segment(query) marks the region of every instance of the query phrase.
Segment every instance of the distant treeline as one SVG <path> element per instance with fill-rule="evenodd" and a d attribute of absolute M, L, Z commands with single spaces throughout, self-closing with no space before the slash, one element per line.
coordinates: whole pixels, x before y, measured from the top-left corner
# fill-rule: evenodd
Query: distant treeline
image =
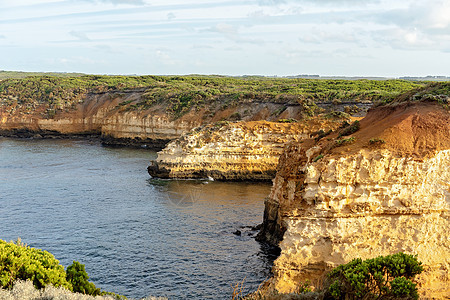
<path fill-rule="evenodd" d="M 75 73 L 55 72 L 30 72 L 12 71 L 8 71 L 0 70 L 0 80 L 6 79 L 17 78 L 25 78 L 31 76 L 46 76 L 63 77 L 67 77 L 82 76 L 86 74 L 81 73 Z"/>

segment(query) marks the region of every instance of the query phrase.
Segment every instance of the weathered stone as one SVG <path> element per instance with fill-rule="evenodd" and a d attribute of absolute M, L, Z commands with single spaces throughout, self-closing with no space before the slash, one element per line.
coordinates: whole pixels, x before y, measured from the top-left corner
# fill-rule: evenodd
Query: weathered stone
<path fill-rule="evenodd" d="M 193 131 L 170 143 L 162 151 L 158 152 L 158 156 L 148 169 L 151 176 L 165 178 L 212 178 L 218 180 L 272 180 L 275 176 L 278 159 L 286 144 L 293 142 L 299 142 L 310 137 L 311 133 L 320 130 L 327 130 L 339 127 L 340 121 L 320 118 L 316 118 L 312 120 L 295 123 L 284 123 L 261 121 L 226 123 L 220 123 L 206 126 Z"/>
<path fill-rule="evenodd" d="M 418 278 L 420 294 L 424 297 L 444 298 L 450 296 L 450 148 L 450 113 L 439 105 L 423 103 L 412 104 L 408 103 L 386 108 L 381 107 L 370 111 L 365 119 L 361 120 L 361 129 L 352 135 L 354 143 L 340 147 L 335 144 L 338 134 L 330 135 L 330 141 L 292 145 L 282 155 L 272 191 L 266 203 L 263 228 L 259 235 L 281 247 L 281 254 L 274 264 L 274 276 L 271 282 L 272 288 L 284 293 L 293 291 L 303 282 L 309 280 L 318 288 L 326 271 L 358 257 L 364 259 L 401 252 L 418 255 L 418 259 L 423 262 L 425 270 Z M 384 143 L 368 142 L 376 138 Z M 317 148 L 311 153 L 311 145 Z"/>

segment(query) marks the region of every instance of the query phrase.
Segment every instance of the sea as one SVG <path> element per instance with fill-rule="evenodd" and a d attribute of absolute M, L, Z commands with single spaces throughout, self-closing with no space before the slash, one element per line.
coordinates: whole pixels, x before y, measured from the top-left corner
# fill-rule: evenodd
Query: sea
<path fill-rule="evenodd" d="M 271 266 L 277 254 L 270 247 L 255 240 L 257 232 L 254 227 L 262 222 L 264 207 L 264 200 L 269 194 L 271 185 L 267 183 L 235 182 L 222 182 L 207 180 L 164 180 L 151 178 L 146 171 L 149 162 L 157 156 L 156 152 L 144 149 L 116 148 L 104 147 L 98 141 L 69 139 L 13 139 L 0 137 L 0 239 L 7 241 L 20 239 L 29 246 L 49 251 L 66 267 L 76 261 L 84 264 L 92 282 L 103 290 L 118 293 L 134 299 L 139 299 L 150 296 L 163 296 L 169 299 L 231 299 L 234 287 L 243 287 L 243 293 L 255 291 L 262 282 L 270 277 Z"/>

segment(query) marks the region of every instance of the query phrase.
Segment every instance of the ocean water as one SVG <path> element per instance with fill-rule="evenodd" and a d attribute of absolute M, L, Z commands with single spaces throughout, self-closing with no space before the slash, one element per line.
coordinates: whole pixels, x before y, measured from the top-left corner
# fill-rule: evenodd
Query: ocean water
<path fill-rule="evenodd" d="M 99 143 L 79 140 L 32 140 L 0 138 L 0 239 L 8 241 L 19 238 L 30 246 L 49 251 L 66 267 L 76 260 L 84 264 L 91 280 L 100 288 L 135 298 L 142 298 L 150 295 L 167 297 L 171 299 L 230 299 L 233 285 L 244 280 L 245 291 L 256 290 L 259 284 L 270 276 L 270 270 L 274 257 L 266 246 L 254 240 L 255 231 L 248 227 L 262 223 L 264 198 L 269 194 L 270 185 L 261 183 L 231 183 L 192 180 L 184 181 L 151 179 L 145 170 L 150 160 L 156 157 L 156 152 L 140 149 L 110 148 L 102 147 Z M 237 230 L 243 232 L 240 236 L 232 233 Z"/>

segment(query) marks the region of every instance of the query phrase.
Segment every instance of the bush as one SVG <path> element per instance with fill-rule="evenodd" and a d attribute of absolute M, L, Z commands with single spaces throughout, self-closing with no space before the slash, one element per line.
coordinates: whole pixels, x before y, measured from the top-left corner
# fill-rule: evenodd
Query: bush
<path fill-rule="evenodd" d="M 71 290 L 72 286 L 66 279 L 66 275 L 64 268 L 54 256 L 48 252 L 38 249 L 31 248 L 22 244 L 19 239 L 16 243 L 0 240 L 0 286 L 6 288 L 11 288 L 14 282 L 19 279 L 32 281 L 34 286 L 39 289 L 44 287 L 50 284 L 56 287 L 64 287 Z"/>
<path fill-rule="evenodd" d="M 276 122 L 283 123 L 295 123 L 299 122 L 295 119 L 291 118 L 287 119 L 280 119 Z"/>
<path fill-rule="evenodd" d="M 328 274 L 329 285 L 326 291 L 335 299 L 372 299 L 386 297 L 401 297 L 405 299 L 418 299 L 416 284 L 412 280 L 416 274 L 420 274 L 423 270 L 421 263 L 417 260 L 417 256 L 405 254 L 401 252 L 393 255 L 383 256 L 367 260 L 355 259 L 348 263 L 337 267 Z"/>
<path fill-rule="evenodd" d="M 385 143 L 385 140 L 377 138 L 372 138 L 374 139 L 370 139 L 369 142 L 370 145 L 380 145 Z"/>
<path fill-rule="evenodd" d="M 354 133 L 360 129 L 360 122 L 356 120 L 351 124 L 343 129 L 341 133 L 339 134 L 338 138 L 343 137 L 341 136 L 346 136 L 350 135 Z"/>
<path fill-rule="evenodd" d="M 48 286 L 61 287 L 71 291 L 93 296 L 102 295 L 108 295 L 115 299 L 126 299 L 124 296 L 104 291 L 96 287 L 94 283 L 88 281 L 89 277 L 86 271 L 84 265 L 76 261 L 67 268 L 67 273 L 64 268 L 54 256 L 48 252 L 40 249 L 31 248 L 24 244 L 18 239 L 17 243 L 0 240 L 0 288 L 12 289 L 15 282 L 30 280 L 36 289 L 42 289 Z"/>
<path fill-rule="evenodd" d="M 355 142 L 355 137 L 349 137 L 351 138 L 336 140 L 333 146 L 333 147 L 337 147 L 350 144 L 354 142 Z"/>
<path fill-rule="evenodd" d="M 66 273 L 67 273 L 66 277 L 67 281 L 71 284 L 73 288 L 73 292 L 76 292 L 89 295 L 96 296 L 102 294 L 100 289 L 96 287 L 94 283 L 88 281 L 89 277 L 85 270 L 85 266 L 77 261 L 73 261 L 73 264 L 68 267 Z"/>

